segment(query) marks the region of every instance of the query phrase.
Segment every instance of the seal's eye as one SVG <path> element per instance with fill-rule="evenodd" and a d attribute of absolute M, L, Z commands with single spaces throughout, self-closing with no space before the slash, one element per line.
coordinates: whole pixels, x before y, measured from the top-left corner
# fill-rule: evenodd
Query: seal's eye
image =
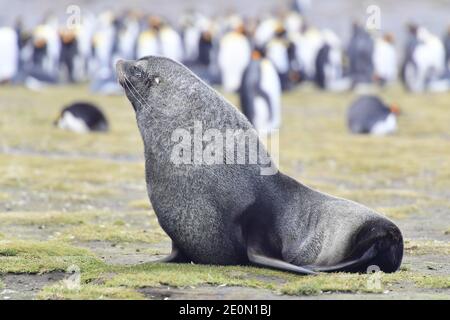
<path fill-rule="evenodd" d="M 131 72 L 132 70 L 132 73 L 135 77 L 140 78 L 142 77 L 143 73 L 143 71 L 139 68 L 137 66 L 133 66 Z"/>

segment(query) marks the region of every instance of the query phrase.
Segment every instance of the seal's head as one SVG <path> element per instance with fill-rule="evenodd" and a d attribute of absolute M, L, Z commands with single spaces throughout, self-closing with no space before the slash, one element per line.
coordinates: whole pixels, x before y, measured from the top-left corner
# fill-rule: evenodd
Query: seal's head
<path fill-rule="evenodd" d="M 169 116 L 174 116 L 186 111 L 190 104 L 189 102 L 195 100 L 194 96 L 198 90 L 198 86 L 202 86 L 201 82 L 192 72 L 182 65 L 170 59 L 162 57 L 150 56 L 135 61 L 131 60 L 129 61 L 119 60 L 116 65 L 117 77 L 119 82 L 124 89 L 127 96 L 134 108 L 138 118 L 142 119 L 158 117 L 162 115 Z"/>

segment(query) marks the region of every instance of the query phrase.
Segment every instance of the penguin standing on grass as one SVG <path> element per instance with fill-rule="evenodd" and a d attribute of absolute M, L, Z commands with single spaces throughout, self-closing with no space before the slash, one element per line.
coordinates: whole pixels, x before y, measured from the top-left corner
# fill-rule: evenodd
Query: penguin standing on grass
<path fill-rule="evenodd" d="M 325 30 L 322 32 L 324 41 L 322 46 L 318 52 L 315 62 L 315 74 L 314 81 L 318 88 L 325 90 L 340 91 L 346 90 L 350 87 L 349 80 L 344 78 L 343 63 L 343 58 L 340 40 L 331 30 Z"/>
<path fill-rule="evenodd" d="M 381 136 L 394 133 L 397 129 L 397 116 L 399 113 L 398 107 L 394 106 L 389 107 L 379 98 L 375 96 L 360 96 L 350 107 L 347 116 L 348 126 L 351 132 L 355 134 L 368 134 Z"/>
<path fill-rule="evenodd" d="M 5 27 L 0 27 L 0 59 L 2 62 L 0 65 L 0 83 L 5 82 L 11 81 L 16 75 L 18 71 L 19 55 L 18 38 L 16 33 L 13 28 Z"/>
<path fill-rule="evenodd" d="M 281 27 L 277 29 L 275 37 L 270 41 L 268 43 L 266 47 L 267 56 L 271 61 L 274 65 L 276 69 L 280 79 L 283 92 L 290 89 L 291 85 L 289 79 L 290 70 L 289 47 L 289 43 L 286 38 L 286 30 Z"/>
<path fill-rule="evenodd" d="M 447 91 L 450 87 L 450 82 L 445 77 L 445 49 L 444 45 L 440 39 L 425 28 L 414 25 L 409 25 L 409 39 L 405 51 L 405 58 L 402 69 L 402 79 L 406 89 L 413 92 L 436 91 Z"/>
<path fill-rule="evenodd" d="M 161 23 L 159 19 L 155 17 L 147 17 L 147 23 L 148 27 L 141 32 L 138 37 L 137 42 L 136 56 L 138 59 L 150 55 L 161 55 L 159 38 L 158 38 L 160 26 Z"/>
<path fill-rule="evenodd" d="M 102 111 L 96 106 L 90 103 L 84 102 L 76 102 L 64 108 L 58 118 L 55 122 L 54 125 L 61 129 L 72 131 L 77 133 L 100 132 L 106 132 L 109 128 L 108 122 Z"/>
<path fill-rule="evenodd" d="M 74 32 L 69 29 L 62 29 L 60 32 L 61 44 L 60 67 L 64 70 L 67 75 L 67 80 L 71 83 L 75 82 L 74 67 L 75 69 L 75 61 L 78 54 L 78 46 L 76 36 Z"/>
<path fill-rule="evenodd" d="M 448 76 L 450 73 L 450 26 L 449 26 L 446 34 L 443 41 L 445 50 L 445 63 Z"/>
<path fill-rule="evenodd" d="M 244 73 L 241 87 L 239 91 L 241 107 L 243 112 L 258 132 L 262 134 L 268 134 L 279 128 L 281 121 L 281 109 L 280 105 L 281 89 L 280 79 L 274 66 L 270 60 L 264 57 L 264 51 L 259 49 L 253 51 L 250 62 Z"/>
<path fill-rule="evenodd" d="M 220 70 L 222 86 L 226 92 L 234 92 L 238 90 L 241 83 L 242 76 L 249 62 L 251 53 L 251 45 L 246 33 L 246 31 L 243 23 L 239 23 L 235 29 L 225 34 L 221 39 L 219 44 L 218 61 L 218 65 Z"/>
<path fill-rule="evenodd" d="M 398 71 L 398 61 L 396 51 L 394 44 L 394 38 L 392 34 L 387 33 L 382 37 L 376 39 L 375 42 L 373 57 L 375 77 L 375 79 L 379 84 L 383 85 L 393 83 L 397 79 Z"/>
<path fill-rule="evenodd" d="M 374 47 L 374 40 L 367 30 L 362 26 L 357 23 L 353 23 L 353 33 L 348 48 L 349 70 L 352 81 L 353 89 L 359 85 L 365 85 L 373 83 L 374 73 L 373 57 Z"/>

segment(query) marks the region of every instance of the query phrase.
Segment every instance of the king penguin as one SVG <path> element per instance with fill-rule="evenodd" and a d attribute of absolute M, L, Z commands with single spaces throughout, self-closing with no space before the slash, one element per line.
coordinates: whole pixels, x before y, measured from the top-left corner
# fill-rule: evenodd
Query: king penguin
<path fill-rule="evenodd" d="M 242 84 L 239 91 L 241 107 L 243 112 L 255 128 L 261 134 L 269 134 L 280 127 L 281 121 L 281 109 L 280 104 L 281 90 L 281 86 L 278 74 L 274 66 L 270 60 L 264 57 L 264 50 L 254 50 L 251 56 L 251 60 L 243 75 Z"/>
<path fill-rule="evenodd" d="M 388 106 L 378 97 L 370 95 L 365 95 L 360 97 L 355 101 L 352 104 L 349 108 L 347 115 L 348 126 L 351 132 L 355 134 L 368 134 L 381 136 L 394 133 L 397 129 L 397 116 L 399 113 L 398 107 L 394 106 Z"/>
<path fill-rule="evenodd" d="M 241 23 L 233 30 L 224 35 L 222 39 L 220 40 L 218 56 L 218 63 L 221 75 L 223 88 L 227 92 L 234 92 L 238 90 L 240 86 L 243 73 L 249 62 L 251 53 L 251 45 L 245 33 L 244 25 Z"/>

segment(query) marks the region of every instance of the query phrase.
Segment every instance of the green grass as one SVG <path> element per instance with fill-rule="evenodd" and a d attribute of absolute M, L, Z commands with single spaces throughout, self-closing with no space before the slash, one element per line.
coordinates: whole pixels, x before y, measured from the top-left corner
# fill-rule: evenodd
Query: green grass
<path fill-rule="evenodd" d="M 20 87 L 4 87 L 0 93 L 0 110 L 2 110 L 2 119 L 0 127 L 0 136 L 11 147 L 44 151 L 51 151 L 72 152 L 76 150 L 82 153 L 93 154 L 110 154 L 115 155 L 132 154 L 138 157 L 142 152 L 142 145 L 135 122 L 133 108 L 125 101 L 125 97 L 107 97 L 91 95 L 85 86 L 73 86 L 53 88 L 40 92 L 32 92 Z M 111 134 L 100 134 L 78 135 L 68 132 L 59 130 L 51 125 L 57 117 L 62 107 L 74 101 L 81 100 L 92 101 L 100 106 L 107 114 L 111 124 Z"/>
<path fill-rule="evenodd" d="M 55 241 L 42 242 L 14 240 L 0 240 L 0 274 L 9 273 L 42 273 L 56 271 L 65 271 L 70 265 L 78 265 L 82 271 L 89 271 L 103 266 L 103 262 L 87 250 L 59 242 Z"/>
<path fill-rule="evenodd" d="M 147 197 L 144 199 L 143 199 L 131 201 L 128 204 L 130 208 L 135 209 L 145 210 L 149 210 L 151 209 L 151 205 Z"/>
<path fill-rule="evenodd" d="M 248 267 L 225 267 L 215 266 L 146 264 L 129 267 L 110 267 L 102 274 L 98 274 L 96 279 L 90 278 L 88 282 L 82 284 L 80 290 L 69 290 L 62 282 L 45 287 L 39 297 L 44 299 L 48 298 L 81 299 L 97 299 L 100 295 L 104 298 L 119 298 L 113 295 L 108 297 L 108 293 L 112 292 L 129 297 L 134 293 L 138 296 L 130 298 L 143 298 L 139 294 L 139 289 L 152 288 L 187 288 L 228 286 L 229 287 L 244 287 L 269 290 L 275 293 L 297 296 L 316 296 L 326 293 L 368 293 L 377 295 L 393 288 L 396 290 L 409 285 L 421 290 L 444 290 L 450 288 L 450 276 L 427 275 L 403 271 L 392 274 L 379 273 L 379 286 L 375 285 L 370 275 L 362 274 L 346 274 L 342 273 L 330 274 L 323 274 L 316 276 L 300 276 L 292 274 L 268 270 Z"/>
<path fill-rule="evenodd" d="M 85 224 L 73 227 L 67 230 L 62 234 L 61 238 L 66 240 L 91 241 L 107 241 L 115 243 L 129 242 L 156 243 L 160 242 L 166 239 L 168 239 L 164 232 L 158 227 L 153 228 L 150 230 L 133 228 L 116 221 L 111 224 Z"/>
<path fill-rule="evenodd" d="M 0 212 L 0 223 L 4 225 L 47 226 L 51 225 L 54 226 L 62 226 L 84 224 L 87 219 L 91 219 L 97 215 L 90 212 L 46 212 L 34 211 L 32 212 Z"/>
<path fill-rule="evenodd" d="M 315 277 L 308 277 L 300 278 L 283 286 L 281 289 L 282 293 L 290 295 L 318 295 L 325 292 L 354 293 L 358 292 L 369 293 L 381 293 L 382 290 L 368 285 L 368 275 L 342 274 L 328 274 L 326 275 L 322 275 Z"/>
<path fill-rule="evenodd" d="M 138 163 L 132 163 L 125 165 L 108 160 L 92 159 L 53 159 L 45 156 L 17 155 L 10 155 L 0 154 L 0 181 L 4 187 L 24 188 L 33 191 L 59 191 L 67 193 L 79 193 L 88 194 L 93 197 L 103 195 L 117 195 L 118 191 L 115 183 L 119 180 L 125 183 L 132 183 L 142 179 L 144 170 L 142 164 Z"/>

